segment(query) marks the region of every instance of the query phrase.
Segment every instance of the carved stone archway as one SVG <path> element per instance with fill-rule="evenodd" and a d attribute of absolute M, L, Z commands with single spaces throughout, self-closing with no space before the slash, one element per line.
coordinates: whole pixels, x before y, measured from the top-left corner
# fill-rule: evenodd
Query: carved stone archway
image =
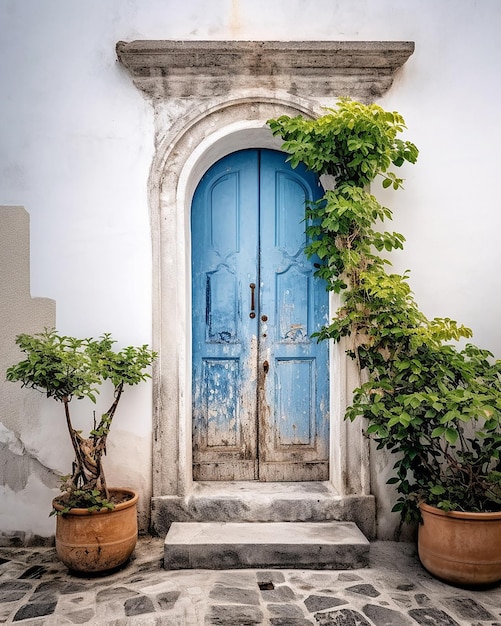
<path fill-rule="evenodd" d="M 160 356 L 154 371 L 153 530 L 162 534 L 175 519 L 206 519 L 219 514 L 224 518 L 224 506 L 218 514 L 206 506 L 209 496 L 192 480 L 191 461 L 191 339 L 190 212 L 192 196 L 201 177 L 210 166 L 225 155 L 244 148 L 280 148 L 281 142 L 271 136 L 266 120 L 283 115 L 316 116 L 338 96 L 350 96 L 366 102 L 380 97 L 391 85 L 395 73 L 412 53 L 414 44 L 406 42 L 213 42 L 140 41 L 117 44 L 117 56 L 130 73 L 136 86 L 151 99 L 155 116 L 155 155 L 150 172 L 149 191 L 153 248 L 153 339 Z M 371 537 L 375 531 L 375 504 L 371 495 L 367 446 L 360 429 L 345 424 L 343 419 L 348 393 L 357 380 L 340 352 L 334 348 L 331 367 L 332 385 L 330 483 L 328 487 L 330 519 L 352 519 Z M 260 501 L 258 516 L 270 515 Z M 253 514 L 241 502 L 236 504 L 253 519 Z M 251 496 L 259 502 L 258 491 Z"/>

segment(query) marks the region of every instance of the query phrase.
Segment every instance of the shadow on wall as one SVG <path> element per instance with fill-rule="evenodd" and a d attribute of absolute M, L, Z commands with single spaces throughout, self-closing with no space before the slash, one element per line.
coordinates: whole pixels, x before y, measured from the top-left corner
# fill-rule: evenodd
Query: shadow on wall
<path fill-rule="evenodd" d="M 0 424 L 0 543 L 17 538 L 25 542 L 38 541 L 37 536 L 46 537 L 54 534 L 54 521 L 48 517 L 51 499 L 58 487 L 59 477 L 53 470 L 44 466 L 33 449 L 33 434 L 39 431 L 39 410 L 42 397 L 36 392 L 28 393 L 18 385 L 7 382 L 5 375 L 6 369 L 21 357 L 14 338 L 21 333 L 36 333 L 55 326 L 55 301 L 45 298 L 32 298 L 30 292 L 30 248 L 29 215 L 22 206 L 0 206 Z M 24 443 L 29 434 L 30 447 Z"/>

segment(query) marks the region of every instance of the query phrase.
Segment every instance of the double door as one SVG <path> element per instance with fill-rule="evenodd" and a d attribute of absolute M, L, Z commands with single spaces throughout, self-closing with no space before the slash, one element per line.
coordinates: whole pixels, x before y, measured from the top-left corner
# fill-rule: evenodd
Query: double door
<path fill-rule="evenodd" d="M 306 241 L 304 215 L 306 201 L 318 199 L 323 193 L 316 175 L 301 167 L 291 169 L 284 153 L 268 150 L 245 150 L 227 156 L 210 168 L 197 187 L 192 204 L 192 274 L 193 474 L 195 480 L 247 480 L 280 481 L 323 480 L 328 479 L 328 348 L 326 342 L 317 343 L 310 335 L 328 320 L 328 295 L 322 282 L 314 277 L 314 259 L 308 260 L 303 252 Z"/>

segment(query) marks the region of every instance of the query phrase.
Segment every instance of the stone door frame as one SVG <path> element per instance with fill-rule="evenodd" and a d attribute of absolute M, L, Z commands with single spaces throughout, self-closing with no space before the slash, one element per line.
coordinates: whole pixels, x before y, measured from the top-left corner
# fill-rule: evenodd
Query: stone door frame
<path fill-rule="evenodd" d="M 151 100 L 154 111 L 156 149 L 148 181 L 153 257 L 153 345 L 160 355 L 153 372 L 154 407 L 153 422 L 153 497 L 175 496 L 186 497 L 193 488 L 191 461 L 191 261 L 190 212 L 193 193 L 202 175 L 217 160 L 235 151 L 247 148 L 281 149 L 281 141 L 272 136 L 265 120 L 283 115 L 313 117 L 322 114 L 323 106 L 335 104 L 335 97 L 347 95 L 369 102 L 389 89 L 395 73 L 413 51 L 413 43 L 403 42 L 146 42 L 117 43 L 117 54 L 137 85 Z M 370 491 L 368 444 L 359 425 L 345 423 L 344 414 L 351 391 L 358 381 L 357 374 L 345 357 L 343 347 L 335 344 L 331 350 L 330 380 L 331 386 L 330 483 L 339 495 L 368 495 Z M 337 306 L 332 296 L 331 311 Z M 327 188 L 330 181 L 322 181 Z"/>

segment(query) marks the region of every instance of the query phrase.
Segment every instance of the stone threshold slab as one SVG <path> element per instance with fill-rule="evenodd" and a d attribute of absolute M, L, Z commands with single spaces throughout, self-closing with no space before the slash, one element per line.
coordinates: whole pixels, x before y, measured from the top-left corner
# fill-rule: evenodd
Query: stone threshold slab
<path fill-rule="evenodd" d="M 164 568 L 169 569 L 218 569 L 255 568 L 349 569 L 368 567 L 370 543 L 354 523 L 348 522 L 173 522 L 167 534 L 164 545 Z"/>
<path fill-rule="evenodd" d="M 329 482 L 320 482 L 261 483 L 257 481 L 239 481 L 217 482 L 195 482 L 185 496 L 157 496 L 152 499 L 152 527 L 157 535 L 165 536 L 172 522 L 275 522 L 354 522 L 367 537 L 372 540 L 375 536 L 375 498 L 371 495 L 354 495 L 344 496 L 338 495 Z"/>

